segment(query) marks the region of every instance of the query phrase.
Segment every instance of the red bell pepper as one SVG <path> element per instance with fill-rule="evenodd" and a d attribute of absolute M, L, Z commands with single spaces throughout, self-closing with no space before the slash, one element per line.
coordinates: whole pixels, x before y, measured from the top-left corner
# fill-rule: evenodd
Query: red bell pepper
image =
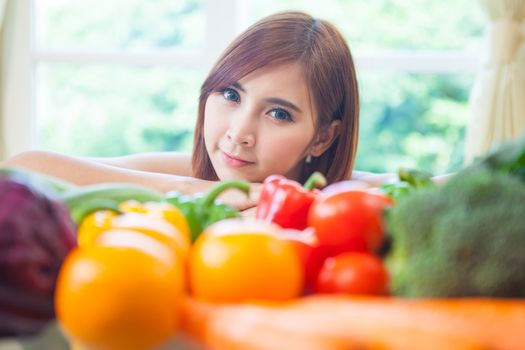
<path fill-rule="evenodd" d="M 274 222 L 284 228 L 291 228 L 301 230 L 305 229 L 307 226 L 308 211 L 319 191 L 315 187 L 324 187 L 326 184 L 326 178 L 319 172 L 314 172 L 307 181 L 303 187 L 297 182 L 280 175 L 271 175 L 265 179 L 256 211 L 256 218 L 262 220 Z"/>

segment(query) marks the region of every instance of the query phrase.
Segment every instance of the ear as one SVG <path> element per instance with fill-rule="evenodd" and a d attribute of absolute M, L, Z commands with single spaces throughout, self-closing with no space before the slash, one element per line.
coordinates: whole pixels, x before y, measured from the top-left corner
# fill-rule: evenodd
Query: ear
<path fill-rule="evenodd" d="M 315 157 L 318 157 L 324 153 L 332 144 L 339 134 L 341 124 L 341 120 L 334 120 L 324 131 L 317 136 L 313 143 L 310 147 L 309 154 Z"/>

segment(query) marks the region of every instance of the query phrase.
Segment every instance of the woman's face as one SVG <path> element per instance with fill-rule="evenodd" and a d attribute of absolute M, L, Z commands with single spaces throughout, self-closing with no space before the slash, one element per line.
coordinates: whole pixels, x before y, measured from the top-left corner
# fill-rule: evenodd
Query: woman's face
<path fill-rule="evenodd" d="M 260 182 L 272 174 L 281 174 L 293 179 L 298 179 L 300 168 L 314 135 L 316 118 L 314 107 L 310 100 L 304 75 L 298 62 L 275 66 L 266 67 L 255 71 L 229 86 L 222 87 L 210 94 L 205 106 L 204 137 L 207 151 L 219 179 L 243 178 L 252 182 Z"/>

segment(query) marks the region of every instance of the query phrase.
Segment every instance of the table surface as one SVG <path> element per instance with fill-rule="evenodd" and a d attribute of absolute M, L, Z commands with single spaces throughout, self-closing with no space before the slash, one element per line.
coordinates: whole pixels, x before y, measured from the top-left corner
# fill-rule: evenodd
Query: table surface
<path fill-rule="evenodd" d="M 0 338 L 0 350 L 70 350 L 69 344 L 61 332 L 56 323 L 52 323 L 47 327 L 37 336 L 26 338 Z M 171 340 L 165 345 L 154 350 L 204 350 L 201 346 L 189 341 L 181 336 L 178 336 Z"/>

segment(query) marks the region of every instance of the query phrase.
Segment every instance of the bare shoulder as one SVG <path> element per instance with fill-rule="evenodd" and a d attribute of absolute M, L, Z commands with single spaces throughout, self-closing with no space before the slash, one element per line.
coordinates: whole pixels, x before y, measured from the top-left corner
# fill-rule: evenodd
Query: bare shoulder
<path fill-rule="evenodd" d="M 117 157 L 99 158 L 88 158 L 90 159 L 107 165 L 134 170 L 184 176 L 192 176 L 191 161 L 191 154 L 184 152 L 148 152 Z"/>

